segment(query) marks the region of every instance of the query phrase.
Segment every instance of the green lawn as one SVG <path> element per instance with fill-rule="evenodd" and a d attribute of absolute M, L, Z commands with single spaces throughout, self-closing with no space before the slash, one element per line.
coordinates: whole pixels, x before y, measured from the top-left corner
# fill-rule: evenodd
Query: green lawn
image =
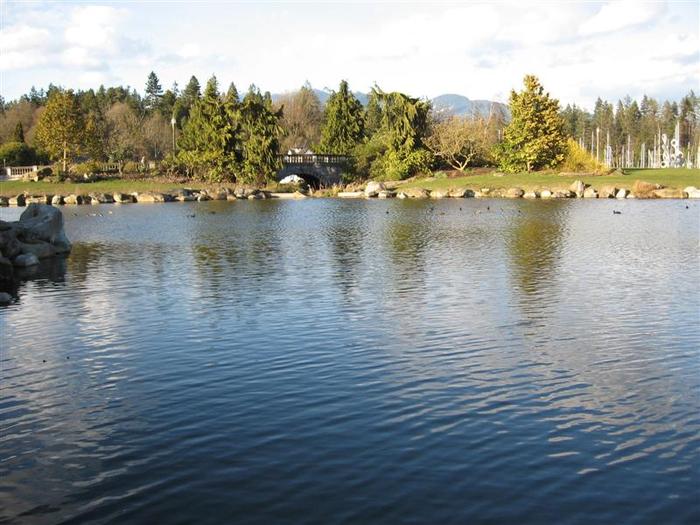
<path fill-rule="evenodd" d="M 94 192 L 105 193 L 120 192 L 124 193 L 154 191 L 159 192 L 164 192 L 184 187 L 196 189 L 216 187 L 202 183 L 192 183 L 182 184 L 152 180 L 133 180 L 112 179 L 95 182 L 77 183 L 67 183 L 12 181 L 0 181 L 0 195 L 7 196 L 13 196 L 23 193 L 38 195 L 45 194 L 55 195 L 86 194 Z"/>
<path fill-rule="evenodd" d="M 700 187 L 700 169 L 679 169 L 633 169 L 625 170 L 625 175 L 615 174 L 603 176 L 563 176 L 550 172 L 509 174 L 498 177 L 482 171 L 477 174 L 451 178 L 435 178 L 419 179 L 398 183 L 402 187 L 422 187 L 430 190 L 463 187 L 474 189 L 520 187 L 526 190 L 547 188 L 552 190 L 568 188 L 573 181 L 579 179 L 596 188 L 607 185 L 630 189 L 636 179 L 673 188 L 684 188 L 688 186 Z M 150 191 L 165 192 L 185 187 L 196 189 L 213 188 L 221 186 L 194 182 L 181 184 L 154 179 L 131 180 L 115 178 L 91 183 L 58 183 L 46 182 L 4 181 L 0 182 L 0 195 L 9 197 L 24 193 L 35 195 L 49 194 L 53 195 L 86 194 L 94 192 L 107 193 L 121 192 L 125 193 Z"/>
<path fill-rule="evenodd" d="M 700 169 L 688 169 L 684 168 L 666 169 L 632 169 L 624 170 L 624 175 L 616 174 L 600 176 L 564 176 L 554 173 L 541 172 L 531 173 L 508 174 L 496 177 L 492 173 L 450 178 L 417 179 L 401 184 L 402 187 L 420 187 L 431 190 L 464 187 L 472 189 L 489 188 L 505 188 L 518 187 L 528 190 L 551 189 L 566 189 L 576 180 L 581 180 L 585 183 L 596 188 L 608 185 L 630 189 L 636 179 L 652 183 L 657 183 L 670 188 L 684 188 L 688 186 L 700 187 Z"/>

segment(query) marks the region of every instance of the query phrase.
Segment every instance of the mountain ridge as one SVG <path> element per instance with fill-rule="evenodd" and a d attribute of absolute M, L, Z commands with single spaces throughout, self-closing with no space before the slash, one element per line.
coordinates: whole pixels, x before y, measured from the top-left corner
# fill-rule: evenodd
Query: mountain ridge
<path fill-rule="evenodd" d="M 453 115 L 458 116 L 481 117 L 487 118 L 493 114 L 501 116 L 507 120 L 510 120 L 510 113 L 507 105 L 499 102 L 480 99 L 470 99 L 466 96 L 452 93 L 448 93 L 434 97 L 430 100 L 434 112 L 439 115 Z M 326 103 L 333 91 L 327 88 L 323 89 L 312 88 L 322 105 Z M 356 91 L 352 93 L 365 107 L 368 100 L 368 93 Z M 278 93 L 270 95 L 275 102 L 289 93 Z"/>

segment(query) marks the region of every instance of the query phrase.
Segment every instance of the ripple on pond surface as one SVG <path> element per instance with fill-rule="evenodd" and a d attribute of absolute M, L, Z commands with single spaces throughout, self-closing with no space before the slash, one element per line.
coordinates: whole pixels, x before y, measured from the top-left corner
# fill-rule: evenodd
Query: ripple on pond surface
<path fill-rule="evenodd" d="M 219 202 L 107 208 L 114 213 L 92 218 L 84 208 L 65 208 L 67 233 L 76 247 L 63 268 L 20 283 L 17 302 L 1 310 L 0 397 L 0 521 L 50 523 L 61 521 L 159 521 L 176 514 L 186 521 L 326 521 L 330 515 L 340 521 L 567 521 L 576 523 L 662 520 L 698 521 L 694 496 L 700 480 L 699 397 L 700 300 L 693 284 L 700 278 L 698 206 L 681 210 L 677 202 L 634 202 L 618 217 L 610 213 L 616 202 L 441 201 L 431 202 L 309 200 L 298 202 Z"/>

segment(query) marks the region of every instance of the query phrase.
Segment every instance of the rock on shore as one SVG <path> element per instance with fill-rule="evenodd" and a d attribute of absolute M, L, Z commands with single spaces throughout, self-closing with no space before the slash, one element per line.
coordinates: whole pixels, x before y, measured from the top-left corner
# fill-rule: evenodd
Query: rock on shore
<path fill-rule="evenodd" d="M 12 222 L 0 221 L 0 279 L 5 280 L 11 279 L 13 274 L 13 267 L 23 268 L 38 264 L 39 259 L 70 252 L 71 245 L 64 231 L 63 216 L 60 210 L 50 205 L 31 203 L 21 215 L 19 221 Z"/>

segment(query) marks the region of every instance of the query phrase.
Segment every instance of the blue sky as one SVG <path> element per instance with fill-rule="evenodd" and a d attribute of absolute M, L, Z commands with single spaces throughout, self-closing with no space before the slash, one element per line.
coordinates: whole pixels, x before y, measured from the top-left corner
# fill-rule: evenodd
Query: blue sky
<path fill-rule="evenodd" d="M 628 94 L 637 99 L 645 93 L 662 98 L 679 98 L 692 88 L 698 90 L 700 79 L 700 9 L 697 2 L 638 2 L 627 0 L 604 2 L 452 2 L 448 3 L 368 2 L 149 2 L 3 1 L 0 5 L 0 92 L 8 100 L 27 92 L 31 86 L 44 87 L 50 82 L 76 89 L 121 84 L 143 89 L 148 72 L 155 70 L 165 88 L 177 81 L 182 87 L 193 73 L 203 83 L 214 73 L 224 86 L 233 80 L 241 91 L 253 82 L 265 91 L 282 92 L 297 88 L 306 81 L 319 88 L 334 87 L 345 77 L 354 90 L 367 91 L 375 82 L 386 90 L 401 90 L 419 97 L 458 92 L 471 98 L 506 101 L 511 88 L 518 88 L 525 73 L 537 74 L 547 89 L 564 104 L 574 102 L 591 108 L 598 94 L 613 101 Z"/>

